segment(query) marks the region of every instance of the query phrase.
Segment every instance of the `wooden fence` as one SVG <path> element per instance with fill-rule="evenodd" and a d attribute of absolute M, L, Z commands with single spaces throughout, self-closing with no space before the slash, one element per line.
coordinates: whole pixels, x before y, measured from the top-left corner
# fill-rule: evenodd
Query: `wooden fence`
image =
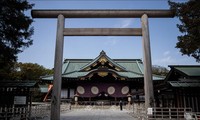
<path fill-rule="evenodd" d="M 26 107 L 0 107 L 0 120 L 11 120 L 9 119 L 17 120 L 22 120 L 20 119 L 25 120 L 29 117 L 28 108 Z"/>
<path fill-rule="evenodd" d="M 31 109 L 28 107 L 14 107 L 16 106 L 8 107 L 0 107 L 0 120 L 31 120 L 29 119 L 34 120 L 45 118 L 45 117 L 50 118 L 50 106 L 49 102 L 48 104 L 41 103 L 43 104 L 38 104 L 32 105 Z M 61 112 L 67 111 L 71 109 L 71 104 L 61 104 Z"/>
<path fill-rule="evenodd" d="M 194 116 L 192 116 L 193 113 L 191 108 L 152 108 L 151 113 L 147 115 L 147 118 L 150 120 L 160 119 L 165 120 L 171 119 L 174 120 L 185 120 L 187 118 L 191 120 L 193 120 Z"/>

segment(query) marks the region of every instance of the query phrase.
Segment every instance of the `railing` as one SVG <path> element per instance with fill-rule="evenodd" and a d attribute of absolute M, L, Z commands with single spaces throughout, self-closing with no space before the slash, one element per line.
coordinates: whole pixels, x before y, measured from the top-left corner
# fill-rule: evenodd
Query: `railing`
<path fill-rule="evenodd" d="M 164 120 L 164 119 L 168 120 L 166 119 L 171 119 L 178 120 L 176 119 L 182 120 L 180 119 L 185 119 L 185 118 L 190 116 L 190 113 L 192 113 L 192 109 L 190 108 L 152 108 L 152 114 L 148 114 L 147 117 L 149 120 L 160 119 Z M 191 119 L 192 120 L 192 116 Z"/>
<path fill-rule="evenodd" d="M 50 115 L 51 105 L 48 103 L 43 104 L 45 103 L 41 104 L 36 104 L 32 106 L 31 111 L 31 118 L 36 120 L 39 119 L 43 118 L 47 117 L 45 118 L 50 118 Z M 62 113 L 63 112 L 71 110 L 71 104 L 69 103 L 63 103 L 60 105 L 60 109 Z"/>
<path fill-rule="evenodd" d="M 195 114 L 195 118 L 196 120 L 200 120 L 200 112 L 196 112 Z"/>
<path fill-rule="evenodd" d="M 27 107 L 0 107 L 0 120 L 4 119 L 2 120 L 8 120 L 12 119 L 15 120 L 19 120 L 24 119 L 22 120 L 27 120 L 29 116 L 28 109 Z"/>
<path fill-rule="evenodd" d="M 200 120 L 200 112 L 188 112 L 190 113 L 186 113 L 185 118 L 187 120 Z"/>
<path fill-rule="evenodd" d="M 42 103 L 38 104 L 33 104 L 31 108 L 31 111 L 30 108 L 28 107 L 17 107 L 13 106 L 9 107 L 0 107 L 0 120 L 27 120 L 32 119 L 30 120 L 35 120 L 47 117 L 48 119 L 50 116 L 50 104 L 48 103 Z M 63 104 L 61 104 L 60 109 L 61 107 L 61 112 L 69 111 L 71 108 L 71 104 L 67 103 Z M 30 111 L 29 113 L 29 109 Z"/>
<path fill-rule="evenodd" d="M 31 109 L 31 118 L 34 119 L 40 119 L 46 117 L 50 117 L 50 104 L 40 104 L 38 105 L 33 105 Z"/>

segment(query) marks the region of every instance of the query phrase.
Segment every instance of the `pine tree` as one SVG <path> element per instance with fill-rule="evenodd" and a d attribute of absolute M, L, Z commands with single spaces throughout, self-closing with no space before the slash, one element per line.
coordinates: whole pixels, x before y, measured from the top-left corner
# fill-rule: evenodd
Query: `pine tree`
<path fill-rule="evenodd" d="M 0 76 L 1 80 L 7 78 L 8 73 L 12 67 L 13 66 L 13 62 L 17 61 L 17 54 L 21 52 L 26 48 L 32 45 L 32 41 L 31 36 L 32 35 L 34 31 L 33 27 L 31 27 L 31 23 L 34 21 L 32 19 L 24 14 L 24 12 L 32 8 L 34 4 L 30 4 L 25 0 L 0 0 L 0 67 Z"/>
<path fill-rule="evenodd" d="M 177 24 L 177 26 L 182 34 L 183 35 L 178 36 L 178 41 L 176 45 L 176 48 L 179 48 L 182 55 L 186 55 L 191 56 L 195 58 L 197 62 L 200 62 L 200 0 L 188 0 L 190 1 L 178 3 L 169 1 L 170 9 L 174 11 L 175 12 L 175 16 L 178 17 L 181 22 L 181 24 Z"/>

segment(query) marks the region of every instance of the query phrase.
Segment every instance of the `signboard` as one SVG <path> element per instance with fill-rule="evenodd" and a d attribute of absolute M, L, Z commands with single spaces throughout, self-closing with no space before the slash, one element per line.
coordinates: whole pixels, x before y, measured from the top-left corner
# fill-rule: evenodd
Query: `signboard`
<path fill-rule="evenodd" d="M 148 108 L 147 110 L 147 114 L 150 115 L 154 114 L 153 113 L 153 108 Z"/>
<path fill-rule="evenodd" d="M 17 105 L 26 105 L 26 96 L 14 96 L 14 104 Z"/>

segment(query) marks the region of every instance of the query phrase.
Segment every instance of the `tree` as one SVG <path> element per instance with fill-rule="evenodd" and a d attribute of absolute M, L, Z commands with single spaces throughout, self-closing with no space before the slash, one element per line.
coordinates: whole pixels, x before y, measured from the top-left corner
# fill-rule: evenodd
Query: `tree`
<path fill-rule="evenodd" d="M 40 65 L 36 63 L 16 63 L 14 66 L 12 71 L 10 75 L 10 78 L 14 80 L 23 80 L 21 81 L 29 80 L 33 80 L 38 81 L 42 75 L 43 76 L 53 74 L 53 70 L 47 69 Z"/>
<path fill-rule="evenodd" d="M 180 32 L 183 33 L 182 35 L 178 36 L 178 41 L 176 45 L 176 48 L 179 48 L 182 55 L 186 55 L 191 56 L 195 58 L 197 62 L 200 62 L 200 0 L 190 0 L 187 2 L 177 3 L 169 1 L 170 9 L 174 11 L 175 12 L 175 16 L 178 17 L 181 22 L 181 24 L 177 24 L 177 28 L 178 27 Z"/>
<path fill-rule="evenodd" d="M 31 24 L 33 21 L 32 19 L 24 14 L 24 12 L 32 8 L 34 4 L 30 4 L 25 0 L 0 0 L 0 67 L 0 79 L 4 79 L 8 78 L 8 74 L 13 65 L 14 62 L 17 61 L 17 54 L 21 52 L 26 48 L 32 45 L 32 41 L 31 36 L 34 31 L 32 26 L 31 28 Z"/>
<path fill-rule="evenodd" d="M 152 73 L 156 75 L 166 76 L 168 74 L 169 70 L 167 70 L 167 68 L 161 66 L 155 65 L 153 65 L 152 68 Z"/>

